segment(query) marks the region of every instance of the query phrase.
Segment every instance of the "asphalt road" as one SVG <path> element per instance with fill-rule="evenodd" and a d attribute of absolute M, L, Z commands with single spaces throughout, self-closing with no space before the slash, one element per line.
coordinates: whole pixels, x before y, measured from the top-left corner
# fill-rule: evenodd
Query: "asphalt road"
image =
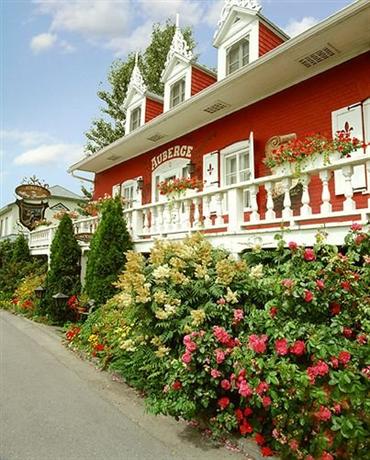
<path fill-rule="evenodd" d="M 189 459 L 216 460 L 239 460 L 247 456 L 222 448 L 218 449 L 194 430 L 182 422 L 177 422 L 167 417 L 154 417 L 145 413 L 143 402 L 132 389 L 121 383 L 115 382 L 109 374 L 97 370 L 89 363 L 82 361 L 62 345 L 54 330 L 0 310 L 0 460 L 129 460 L 133 459 L 147 460 Z"/>

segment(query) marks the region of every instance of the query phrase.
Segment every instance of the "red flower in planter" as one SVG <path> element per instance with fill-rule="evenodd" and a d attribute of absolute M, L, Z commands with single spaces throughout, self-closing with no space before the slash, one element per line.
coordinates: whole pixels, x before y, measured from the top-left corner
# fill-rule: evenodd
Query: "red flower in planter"
<path fill-rule="evenodd" d="M 226 409 L 229 405 L 230 403 L 230 399 L 227 397 L 223 397 L 218 400 L 218 405 L 222 410 Z"/>
<path fill-rule="evenodd" d="M 278 355 L 279 355 L 283 356 L 288 354 L 288 343 L 286 339 L 284 337 L 283 339 L 279 339 L 275 341 L 275 349 Z"/>
<path fill-rule="evenodd" d="M 215 349 L 215 355 L 217 364 L 222 364 L 225 359 L 225 354 L 221 349 L 217 349 L 216 351 Z"/>
<path fill-rule="evenodd" d="M 338 356 L 338 361 L 339 359 L 340 364 L 345 365 L 349 362 L 351 358 L 351 354 L 349 352 L 345 351 L 341 351 Z"/>
<path fill-rule="evenodd" d="M 337 403 L 333 405 L 333 410 L 335 414 L 339 414 L 341 413 L 341 409 L 342 409 L 340 404 L 338 403 Z"/>
<path fill-rule="evenodd" d="M 185 347 L 186 345 L 186 351 L 190 352 L 191 353 L 195 351 L 196 351 L 197 347 L 196 343 L 190 340 L 188 342 L 187 340 Z"/>
<path fill-rule="evenodd" d="M 94 351 L 100 352 L 98 351 L 103 351 L 105 347 L 104 346 L 103 344 L 99 343 L 97 344 L 96 344 L 94 348 L 96 350 Z"/>
<path fill-rule="evenodd" d="M 255 440 L 258 445 L 262 446 L 266 441 L 263 435 L 259 433 L 256 433 L 255 436 Z"/>
<path fill-rule="evenodd" d="M 253 410 L 249 407 L 246 407 L 244 410 L 244 416 L 247 417 L 248 417 L 253 414 Z"/>
<path fill-rule="evenodd" d="M 293 345 L 294 346 L 290 347 L 290 352 L 295 355 L 298 356 L 300 356 L 304 354 L 305 352 L 305 342 L 301 340 L 296 340 Z"/>
<path fill-rule="evenodd" d="M 357 223 L 353 223 L 351 226 L 351 230 L 354 231 L 361 231 L 362 229 L 362 225 Z"/>
<path fill-rule="evenodd" d="M 367 237 L 367 235 L 363 233 L 359 234 L 358 234 L 355 239 L 355 243 L 356 245 L 360 245 Z"/>
<path fill-rule="evenodd" d="M 296 439 L 292 439 L 289 443 L 289 447 L 292 449 L 290 450 L 297 451 L 299 447 L 299 444 L 297 440 Z"/>
<path fill-rule="evenodd" d="M 238 422 L 241 422 L 242 421 L 244 417 L 243 416 L 243 411 L 239 408 L 237 408 L 234 413 L 235 413 L 236 418 Z"/>
<path fill-rule="evenodd" d="M 267 446 L 265 446 L 261 448 L 261 450 L 262 456 L 266 457 L 273 456 L 274 454 L 273 450 Z"/>
<path fill-rule="evenodd" d="M 213 333 L 217 341 L 221 342 L 220 343 L 225 345 L 229 343 L 231 339 L 230 335 L 229 335 L 223 327 L 215 326 L 213 328 Z"/>
<path fill-rule="evenodd" d="M 290 279 L 283 279 L 281 282 L 282 286 L 288 289 L 291 289 L 294 285 L 295 284 L 294 280 Z"/>
<path fill-rule="evenodd" d="M 185 364 L 189 364 L 191 361 L 192 360 L 192 356 L 190 352 L 186 351 L 182 356 L 182 360 Z"/>
<path fill-rule="evenodd" d="M 242 309 L 235 309 L 233 310 L 234 322 L 235 324 L 239 323 L 244 317 L 244 313 Z"/>
<path fill-rule="evenodd" d="M 307 302 L 308 303 L 312 301 L 314 297 L 312 292 L 308 290 L 305 290 L 304 297 L 305 302 Z"/>
<path fill-rule="evenodd" d="M 239 387 L 238 391 L 240 395 L 244 397 L 248 397 L 253 395 L 253 392 L 246 380 L 242 380 L 239 385 Z"/>
<path fill-rule="evenodd" d="M 303 256 L 306 261 L 312 261 L 316 260 L 316 256 L 314 250 L 310 248 L 306 248 L 304 252 Z"/>

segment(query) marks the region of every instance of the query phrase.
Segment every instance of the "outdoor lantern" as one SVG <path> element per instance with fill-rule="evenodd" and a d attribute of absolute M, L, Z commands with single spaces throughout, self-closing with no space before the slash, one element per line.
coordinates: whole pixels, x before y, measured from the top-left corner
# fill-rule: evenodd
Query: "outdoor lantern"
<path fill-rule="evenodd" d="M 43 297 L 45 290 L 42 286 L 38 286 L 34 291 L 36 298 L 41 299 Z"/>
<path fill-rule="evenodd" d="M 139 177 L 136 182 L 137 182 L 137 187 L 138 191 L 141 191 L 143 188 L 144 181 L 142 177 Z"/>
<path fill-rule="evenodd" d="M 191 161 L 190 161 L 187 166 L 188 170 L 188 171 L 191 177 L 194 174 L 195 170 L 195 164 Z"/>
<path fill-rule="evenodd" d="M 54 300 L 57 307 L 62 307 L 64 306 L 66 302 L 69 297 L 68 296 L 60 292 L 52 296 Z"/>

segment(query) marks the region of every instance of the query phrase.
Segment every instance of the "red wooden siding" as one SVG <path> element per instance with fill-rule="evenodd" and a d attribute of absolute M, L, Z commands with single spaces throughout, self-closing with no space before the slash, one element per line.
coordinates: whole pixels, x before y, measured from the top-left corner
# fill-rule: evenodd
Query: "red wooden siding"
<path fill-rule="evenodd" d="M 260 22 L 259 25 L 259 56 L 263 55 L 275 48 L 285 41 L 264 24 Z"/>
<path fill-rule="evenodd" d="M 192 96 L 207 87 L 211 85 L 217 81 L 217 78 L 212 76 L 198 68 L 193 66 L 192 68 L 191 85 L 191 94 Z"/>
<path fill-rule="evenodd" d="M 192 160 L 195 164 L 195 176 L 202 178 L 202 158 L 204 154 L 217 150 L 238 141 L 248 139 L 250 131 L 254 131 L 255 171 L 256 178 L 270 173 L 263 163 L 265 145 L 268 139 L 274 135 L 293 133 L 302 136 L 310 132 L 326 133 L 331 137 L 331 112 L 338 109 L 366 99 L 369 95 L 368 76 L 370 72 L 370 51 L 341 65 L 238 111 L 147 153 L 97 174 L 95 181 L 95 199 L 111 192 L 113 185 L 141 175 L 144 179 L 143 202 L 148 204 L 151 200 L 151 158 L 173 145 L 194 145 Z M 317 178 L 313 178 L 309 186 L 314 212 L 318 212 L 321 200 L 321 181 Z M 344 196 L 335 197 L 333 183 L 331 185 L 333 211 L 340 210 Z M 358 205 L 363 207 L 369 195 L 355 194 Z M 259 200 L 265 200 L 263 191 L 259 195 Z"/>
<path fill-rule="evenodd" d="M 146 99 L 145 122 L 146 123 L 156 117 L 162 113 L 163 113 L 163 103 L 162 103 L 148 97 Z"/>

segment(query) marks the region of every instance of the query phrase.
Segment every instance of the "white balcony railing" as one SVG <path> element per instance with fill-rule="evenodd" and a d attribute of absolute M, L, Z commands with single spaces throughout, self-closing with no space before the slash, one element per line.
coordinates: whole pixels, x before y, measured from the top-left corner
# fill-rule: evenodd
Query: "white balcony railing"
<path fill-rule="evenodd" d="M 300 177 L 300 192 L 298 201 L 291 197 L 292 186 L 297 182 L 292 175 L 279 176 L 273 175 L 210 191 L 195 193 L 191 196 L 183 196 L 167 202 L 149 204 L 124 210 L 124 215 L 133 240 L 137 243 L 158 237 L 165 238 L 179 238 L 195 231 L 227 235 L 235 235 L 254 228 L 277 228 L 282 225 L 289 227 L 320 221 L 324 222 L 334 218 L 346 220 L 346 216 L 360 215 L 364 221 L 370 212 L 370 197 L 363 196 L 359 203 L 355 201 L 351 179 L 354 165 L 364 165 L 367 173 L 368 190 L 363 191 L 365 195 L 370 193 L 370 154 L 365 154 L 359 157 L 344 159 L 329 165 L 305 171 Z M 30 238 L 30 248 L 50 244 L 55 227 L 32 231 Z M 345 181 L 344 197 L 339 198 L 332 195 L 330 181 L 335 170 L 341 170 Z M 92 217 L 74 221 L 75 233 L 94 233 L 98 224 L 98 217 Z M 315 176 L 315 201 L 311 195 L 312 191 L 309 187 L 310 181 Z M 273 197 L 277 188 L 280 193 L 280 198 Z M 249 204 L 245 208 L 245 197 L 247 193 Z"/>

